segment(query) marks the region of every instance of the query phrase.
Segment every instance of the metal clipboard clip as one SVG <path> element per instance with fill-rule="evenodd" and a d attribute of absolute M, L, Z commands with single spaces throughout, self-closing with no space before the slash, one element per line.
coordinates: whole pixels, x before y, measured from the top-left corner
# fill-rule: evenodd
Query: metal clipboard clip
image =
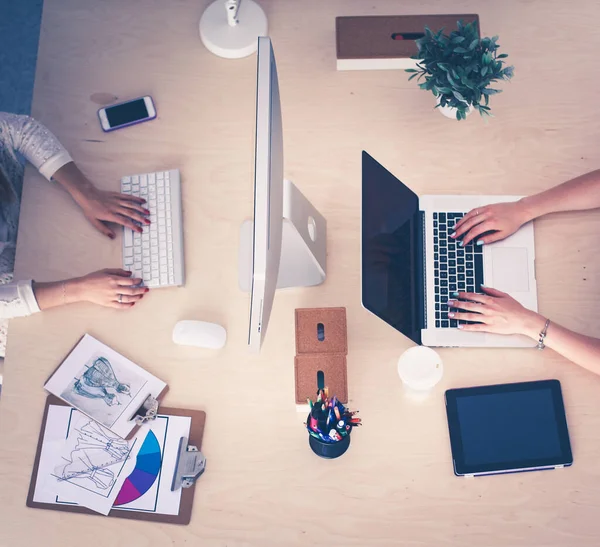
<path fill-rule="evenodd" d="M 158 400 L 153 397 L 150 394 L 144 401 L 138 410 L 134 413 L 133 419 L 137 425 L 141 426 L 145 423 L 155 419 L 157 415 L 159 404 Z"/>
<path fill-rule="evenodd" d="M 171 486 L 171 491 L 175 491 L 181 487 L 188 488 L 194 485 L 197 479 L 204 473 L 206 466 L 206 457 L 200 452 L 196 446 L 188 445 L 188 437 L 180 437 L 179 447 L 174 474 Z"/>

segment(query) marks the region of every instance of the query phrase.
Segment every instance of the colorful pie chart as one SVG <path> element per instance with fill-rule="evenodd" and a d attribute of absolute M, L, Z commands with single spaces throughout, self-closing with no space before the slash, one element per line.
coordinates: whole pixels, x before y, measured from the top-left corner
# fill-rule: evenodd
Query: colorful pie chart
<path fill-rule="evenodd" d="M 161 467 L 161 452 L 159 443 L 154 433 L 150 431 L 144 440 L 137 457 L 135 468 L 125 481 L 113 505 L 118 506 L 124 505 L 132 502 L 144 495 L 152 486 L 158 477 Z"/>

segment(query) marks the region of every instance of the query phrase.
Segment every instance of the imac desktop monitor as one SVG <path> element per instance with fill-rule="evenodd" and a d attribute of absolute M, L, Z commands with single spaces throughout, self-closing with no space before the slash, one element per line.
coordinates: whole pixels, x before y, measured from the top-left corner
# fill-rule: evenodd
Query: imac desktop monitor
<path fill-rule="evenodd" d="M 258 43 L 256 114 L 253 247 L 250 315 L 249 344 L 253 351 L 258 351 L 267 327 L 277 284 L 282 243 L 283 203 L 283 144 L 281 112 L 277 72 L 272 46 L 269 38 L 259 37 Z"/>
<path fill-rule="evenodd" d="M 253 352 L 259 351 L 267 328 L 276 288 L 306 287 L 321 284 L 326 278 L 326 220 L 291 181 L 283 179 L 283 152 L 282 119 L 276 66 L 271 41 L 266 37 L 258 37 L 254 189 L 254 222 L 248 221 L 242 224 L 240 236 L 239 283 L 242 290 L 251 293 L 249 334 L 248 343 Z"/>

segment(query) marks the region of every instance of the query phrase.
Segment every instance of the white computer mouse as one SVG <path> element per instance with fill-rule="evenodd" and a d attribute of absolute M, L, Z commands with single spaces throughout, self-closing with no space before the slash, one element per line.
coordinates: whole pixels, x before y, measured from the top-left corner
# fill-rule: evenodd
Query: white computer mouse
<path fill-rule="evenodd" d="M 207 322 L 192 320 L 181 320 L 174 326 L 172 338 L 174 343 L 181 345 L 186 345 L 204 348 L 215 349 L 220 349 L 226 344 L 227 334 L 225 328 L 217 324 Z"/>

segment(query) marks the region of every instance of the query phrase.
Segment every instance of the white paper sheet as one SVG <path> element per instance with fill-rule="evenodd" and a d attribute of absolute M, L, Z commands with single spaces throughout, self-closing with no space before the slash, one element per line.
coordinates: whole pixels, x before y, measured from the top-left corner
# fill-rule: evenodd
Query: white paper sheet
<path fill-rule="evenodd" d="M 67 420 L 66 427 L 52 429 L 58 436 L 52 442 L 53 450 L 47 455 L 48 461 L 46 469 L 44 490 L 52 490 L 60 496 L 70 498 L 77 503 L 105 515 L 110 511 L 123 483 L 134 467 L 137 453 L 140 448 L 140 439 L 136 437 L 130 441 L 125 441 L 87 416 L 74 409 L 67 407 L 69 414 L 63 414 L 62 418 Z M 52 423 L 57 423 L 52 416 Z M 62 440 L 58 437 L 62 433 Z"/>
<path fill-rule="evenodd" d="M 47 390 L 103 425 L 124 439 L 136 425 L 131 419 L 149 395 L 155 398 L 162 392 L 166 384 L 134 363 L 91 336 L 86 334 L 44 386 Z"/>
<path fill-rule="evenodd" d="M 180 437 L 189 437 L 191 418 L 187 417 L 159 415 L 156 420 L 141 428 L 132 441 L 137 440 L 136 457 L 129 461 L 127 467 L 119 476 L 119 488 L 113 499 L 115 504 L 113 509 L 175 515 L 179 514 L 181 488 L 174 492 L 170 491 Z M 77 486 L 60 484 L 55 477 L 57 467 L 64 466 L 63 453 L 72 454 L 73 443 L 69 444 L 66 438 L 66 431 L 78 426 L 79 421 L 73 423 L 72 414 L 77 413 L 84 420 L 90 420 L 70 407 L 50 405 L 48 415 L 33 500 L 37 502 L 68 505 L 84 504 L 92 494 Z M 87 477 L 83 479 L 93 490 L 106 484 L 107 473 L 96 473 L 92 482 Z M 103 509 L 103 514 L 107 513 L 106 507 L 108 501 L 100 502 L 100 496 L 95 495 L 94 510 Z M 121 445 L 113 444 L 109 447 L 117 456 Z M 90 471 L 85 465 L 82 470 L 84 475 Z M 87 498 L 83 498 L 82 490 Z"/>

